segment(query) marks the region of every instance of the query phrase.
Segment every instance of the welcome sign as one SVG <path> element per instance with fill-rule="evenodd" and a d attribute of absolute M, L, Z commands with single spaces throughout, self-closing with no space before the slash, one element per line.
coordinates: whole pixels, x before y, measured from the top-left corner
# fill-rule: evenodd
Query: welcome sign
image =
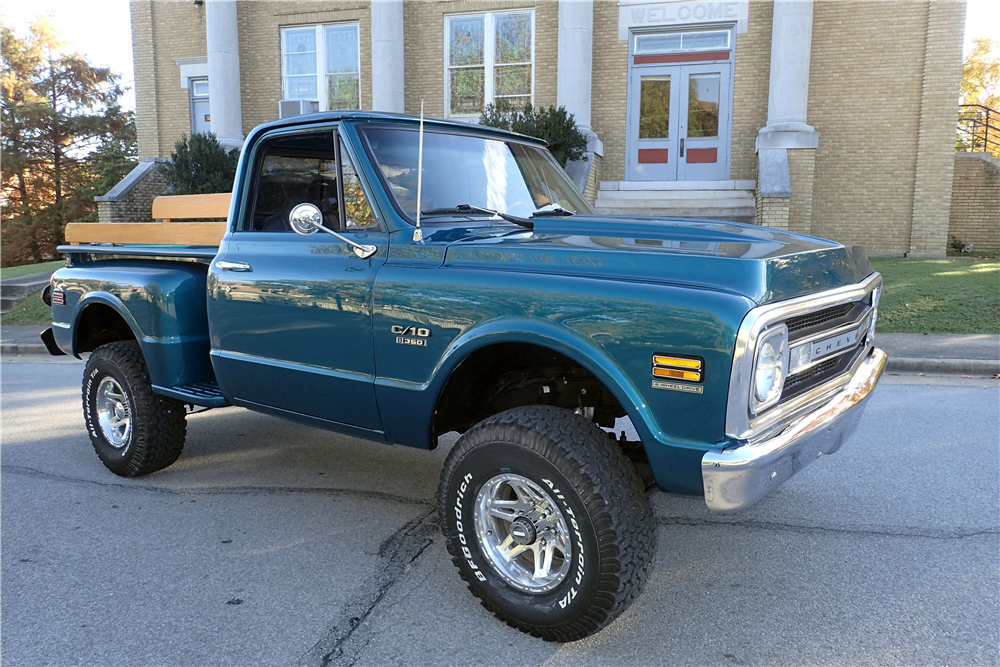
<path fill-rule="evenodd" d="M 619 40 L 627 40 L 630 29 L 639 28 L 709 23 L 737 23 L 737 31 L 742 33 L 747 31 L 748 0 L 724 0 L 717 2 L 660 2 L 656 3 L 619 1 Z"/>

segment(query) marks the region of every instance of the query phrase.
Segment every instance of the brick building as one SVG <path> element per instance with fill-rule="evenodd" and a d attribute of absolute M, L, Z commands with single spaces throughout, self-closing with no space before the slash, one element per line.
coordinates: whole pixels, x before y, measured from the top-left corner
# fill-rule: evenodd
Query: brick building
<path fill-rule="evenodd" d="M 877 3 L 851 0 L 649 2 L 645 0 L 206 0 L 131 0 L 140 155 L 166 158 L 182 135 L 209 130 L 236 146 L 253 126 L 284 116 L 326 109 L 366 109 L 418 113 L 422 99 L 428 116 L 475 120 L 483 105 L 500 98 L 567 107 L 590 138 L 587 159 L 566 169 L 600 211 L 714 217 L 755 222 L 863 245 L 874 255 L 943 256 L 948 242 L 965 4 L 960 0 L 907 0 Z"/>

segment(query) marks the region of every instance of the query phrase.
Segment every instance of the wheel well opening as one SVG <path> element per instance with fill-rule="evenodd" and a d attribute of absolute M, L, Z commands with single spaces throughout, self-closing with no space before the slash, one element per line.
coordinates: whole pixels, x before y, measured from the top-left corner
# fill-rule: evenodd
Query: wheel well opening
<path fill-rule="evenodd" d="M 452 373 L 437 403 L 434 415 L 434 432 L 439 435 L 452 431 L 462 433 L 481 420 L 508 409 L 529 405 L 546 404 L 573 410 L 601 426 L 613 427 L 617 418 L 627 416 L 625 411 L 613 393 L 587 369 L 563 354 L 540 346 L 523 343 L 504 343 L 481 348 L 468 356 Z"/>
<path fill-rule="evenodd" d="M 87 352 L 92 351 L 105 344 L 123 340 L 135 340 L 134 333 L 121 315 L 110 306 L 98 303 L 86 307 L 76 325 L 76 352 Z"/>

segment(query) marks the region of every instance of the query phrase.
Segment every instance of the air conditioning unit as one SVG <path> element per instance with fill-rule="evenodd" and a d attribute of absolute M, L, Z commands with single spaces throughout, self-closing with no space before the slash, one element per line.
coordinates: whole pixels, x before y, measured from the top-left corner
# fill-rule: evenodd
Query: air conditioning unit
<path fill-rule="evenodd" d="M 318 101 L 298 100 L 281 100 L 279 103 L 279 118 L 281 119 L 318 112 Z"/>

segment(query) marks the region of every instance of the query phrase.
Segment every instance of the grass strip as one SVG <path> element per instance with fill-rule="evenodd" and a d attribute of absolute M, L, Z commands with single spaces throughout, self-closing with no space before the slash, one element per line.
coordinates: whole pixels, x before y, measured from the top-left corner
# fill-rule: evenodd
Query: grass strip
<path fill-rule="evenodd" d="M 883 275 L 884 288 L 880 306 L 877 331 L 885 333 L 996 334 L 1000 334 L 1000 261 L 994 258 L 964 258 L 930 259 L 876 258 L 871 260 L 872 267 Z"/>

